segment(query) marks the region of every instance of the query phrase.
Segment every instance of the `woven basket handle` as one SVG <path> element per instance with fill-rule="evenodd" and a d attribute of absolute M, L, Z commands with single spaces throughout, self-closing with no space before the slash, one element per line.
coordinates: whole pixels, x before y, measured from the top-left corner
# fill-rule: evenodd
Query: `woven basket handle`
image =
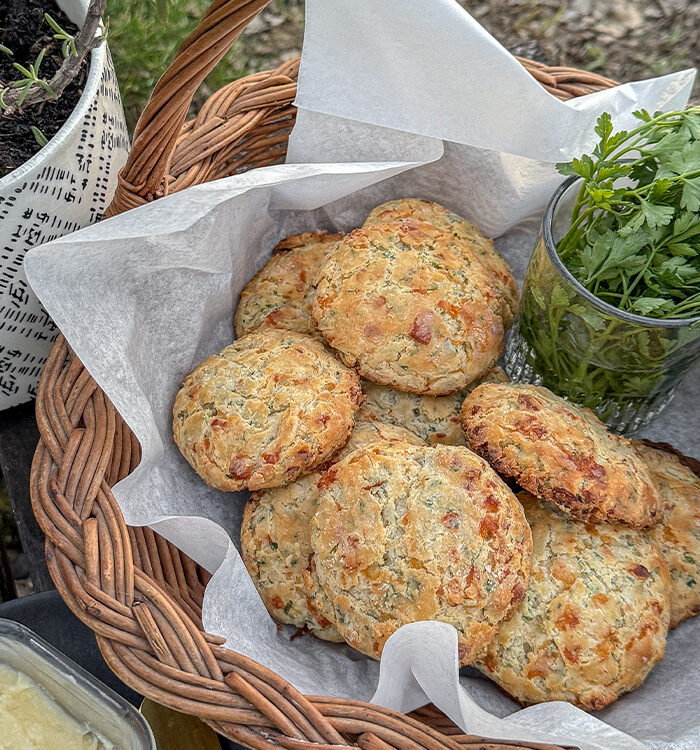
<path fill-rule="evenodd" d="M 126 163 L 120 172 L 118 185 L 112 202 L 105 212 L 105 217 L 112 216 L 167 194 L 166 178 L 174 151 L 194 95 L 206 77 L 226 54 L 243 30 L 271 0 L 215 0 L 193 32 L 185 39 L 168 68 L 156 85 L 135 129 L 132 148 Z"/>

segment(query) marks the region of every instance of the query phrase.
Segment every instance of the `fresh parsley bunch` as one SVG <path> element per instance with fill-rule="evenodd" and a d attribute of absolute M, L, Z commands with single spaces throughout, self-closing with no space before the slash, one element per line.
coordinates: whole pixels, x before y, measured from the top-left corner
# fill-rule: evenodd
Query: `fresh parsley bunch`
<path fill-rule="evenodd" d="M 633 130 L 614 132 L 610 116 L 605 112 L 599 117 L 595 131 L 600 139 L 591 154 L 556 166 L 562 175 L 580 175 L 582 182 L 573 209 L 570 228 L 556 248 L 563 262 L 578 281 L 600 299 L 624 311 L 660 319 L 700 317 L 700 106 L 679 111 L 652 115 L 643 110 L 633 113 L 642 123 Z"/>

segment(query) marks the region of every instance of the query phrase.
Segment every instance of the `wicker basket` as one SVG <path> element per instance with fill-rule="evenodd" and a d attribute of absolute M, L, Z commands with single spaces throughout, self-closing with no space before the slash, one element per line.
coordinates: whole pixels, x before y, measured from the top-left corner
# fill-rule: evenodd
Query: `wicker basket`
<path fill-rule="evenodd" d="M 491 740 L 466 735 L 433 707 L 405 716 L 364 702 L 303 695 L 268 669 L 222 646 L 223 639 L 202 631 L 201 608 L 208 574 L 171 544 L 147 528 L 126 527 L 110 487 L 130 473 L 140 461 L 140 448 L 131 431 L 61 336 L 57 339 L 45 368 L 37 396 L 37 420 L 41 436 L 32 467 L 31 490 L 34 513 L 46 536 L 46 557 L 53 580 L 71 610 L 95 632 L 104 658 L 121 680 L 144 695 L 172 708 L 199 716 L 221 734 L 252 748 L 400 750 L 549 748 L 553 746 Z M 135 130 L 133 148 L 108 214 L 113 215 L 195 184 L 280 161 L 285 155 L 288 135 L 293 124 L 298 59 L 227 85 L 208 100 L 195 119 L 185 122 L 191 100 L 200 83 L 228 50 L 247 23 L 267 4 L 268 0 L 216 0 L 197 28 L 186 40 L 156 88 Z M 566 68 L 553 68 L 521 59 L 521 63 L 552 94 L 564 100 L 616 84 L 596 75 Z"/>

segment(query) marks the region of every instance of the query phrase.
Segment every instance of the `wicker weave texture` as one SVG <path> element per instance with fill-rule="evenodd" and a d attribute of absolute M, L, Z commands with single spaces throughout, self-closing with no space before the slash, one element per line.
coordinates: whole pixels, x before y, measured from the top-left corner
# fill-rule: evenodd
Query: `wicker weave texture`
<path fill-rule="evenodd" d="M 37 397 L 37 420 L 41 436 L 31 472 L 32 508 L 46 536 L 46 556 L 53 580 L 72 611 L 96 633 L 100 649 L 113 671 L 128 685 L 155 701 L 202 718 L 219 732 L 251 748 L 399 750 L 454 750 L 458 748 L 562 750 L 548 745 L 489 740 L 465 735 L 436 709 L 426 708 L 408 717 L 362 702 L 302 695 L 273 672 L 223 646 L 221 638 L 202 632 L 201 611 L 204 589 L 210 576 L 170 543 L 147 528 L 127 527 L 110 488 L 132 471 L 141 459 L 137 440 L 62 337 L 58 338 L 45 368 Z M 227 85 L 211 97 L 194 119 L 185 122 L 194 92 L 253 17 L 266 5 L 268 0 L 216 0 L 195 30 L 185 41 L 156 88 L 135 130 L 133 147 L 108 214 L 113 215 L 190 186 L 282 160 L 293 123 L 298 59 Z M 520 60 L 527 70 L 556 97 L 566 99 L 611 86 L 615 83 L 594 74 Z"/>
<path fill-rule="evenodd" d="M 424 710 L 412 718 L 362 702 L 316 696 L 303 696 L 274 672 L 223 646 L 223 639 L 202 631 L 201 604 L 208 575 L 165 539 L 146 528 L 126 527 L 110 487 L 139 464 L 140 450 L 127 426 L 63 339 L 59 337 L 46 366 L 37 398 L 37 420 L 42 438 L 33 463 L 31 481 L 33 510 L 46 536 L 46 557 L 53 580 L 70 609 L 95 632 L 101 652 L 114 673 L 132 688 L 165 705 L 201 717 L 217 731 L 245 745 L 258 749 L 369 750 L 456 750 L 461 747 L 503 750 L 507 748 L 561 750 L 551 745 L 502 742 L 464 735 L 438 711 Z"/>

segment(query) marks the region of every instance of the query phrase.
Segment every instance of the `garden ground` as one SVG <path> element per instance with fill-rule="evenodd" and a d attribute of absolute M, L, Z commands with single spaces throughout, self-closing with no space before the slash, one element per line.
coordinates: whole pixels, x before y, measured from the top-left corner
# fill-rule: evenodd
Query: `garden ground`
<path fill-rule="evenodd" d="M 553 65 L 570 65 L 601 73 L 619 81 L 634 80 L 663 74 L 700 64 L 700 1 L 691 0 L 537 0 L 457 0 L 510 51 Z M 205 0 L 171 0 L 166 23 L 159 15 L 155 3 L 144 0 L 108 0 L 108 11 L 111 18 L 110 41 L 129 122 L 132 127 L 143 108 L 149 93 L 179 44 L 196 24 L 209 3 Z M 299 54 L 303 35 L 303 0 L 273 0 L 266 10 L 251 24 L 223 63 L 209 77 L 200 91 L 196 105 L 226 82 L 251 72 L 268 68 Z M 700 99 L 700 82 L 696 82 L 694 100 Z"/>

